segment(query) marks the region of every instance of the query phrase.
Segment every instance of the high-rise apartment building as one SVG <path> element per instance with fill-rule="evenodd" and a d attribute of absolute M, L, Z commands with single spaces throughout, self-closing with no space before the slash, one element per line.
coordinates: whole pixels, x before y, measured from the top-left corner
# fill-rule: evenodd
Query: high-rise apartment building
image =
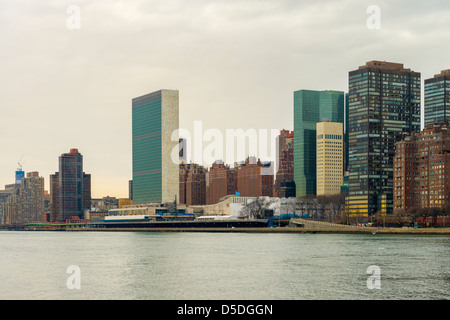
<path fill-rule="evenodd" d="M 132 147 L 133 193 L 132 197 L 135 204 L 172 202 L 179 198 L 179 163 L 172 161 L 172 153 L 179 144 L 179 137 L 172 141 L 172 134 L 179 129 L 179 93 L 175 90 L 161 90 L 132 99 Z"/>
<path fill-rule="evenodd" d="M 53 222 L 58 222 L 59 220 L 59 174 L 60 173 L 56 172 L 55 173 L 50 175 L 49 183 L 50 187 L 50 221 Z"/>
<path fill-rule="evenodd" d="M 44 178 L 39 176 L 39 172 L 29 172 L 25 177 L 21 179 L 20 186 L 14 190 L 12 195 L 7 198 L 5 203 L 2 204 L 2 224 L 9 225 L 24 225 L 28 223 L 39 222 L 43 222 L 44 216 Z"/>
<path fill-rule="evenodd" d="M 448 183 L 450 179 L 450 126 L 446 123 L 430 123 L 421 133 L 409 135 L 403 141 L 397 142 L 394 160 L 394 213 L 399 214 L 405 214 L 409 208 L 428 208 L 435 207 L 447 209 L 450 204 L 450 187 Z"/>
<path fill-rule="evenodd" d="M 287 130 L 281 130 L 280 134 L 277 138 L 278 161 L 277 170 L 274 187 L 274 195 L 278 197 L 295 197 L 294 168 L 294 132 Z M 290 188 L 288 187 L 293 186 Z"/>
<path fill-rule="evenodd" d="M 237 191 L 237 169 L 224 164 L 223 161 L 215 161 L 209 169 L 206 180 L 207 180 L 206 191 L 206 204 L 215 204 L 219 202 L 222 197 L 229 195 L 234 195 Z"/>
<path fill-rule="evenodd" d="M 421 74 L 404 68 L 403 64 L 378 61 L 370 61 L 356 70 L 349 72 L 349 169 L 348 196 L 346 200 L 346 208 L 348 215 L 356 214 L 360 216 L 374 215 L 377 211 L 384 213 L 393 213 L 393 160 L 395 152 L 395 143 L 400 140 L 406 135 L 420 131 Z"/>
<path fill-rule="evenodd" d="M 317 196 L 327 196 L 337 194 L 339 194 L 343 185 L 343 168 L 343 123 L 325 122 L 321 122 L 317 124 L 317 157 Z"/>
<path fill-rule="evenodd" d="M 439 74 L 436 75 L 432 78 L 424 80 L 424 120 L 425 128 L 428 124 L 435 123 L 450 122 L 450 70 L 444 70 Z"/>
<path fill-rule="evenodd" d="M 51 222 L 64 221 L 73 217 L 77 216 L 82 219 L 84 218 L 84 211 L 90 208 L 91 200 L 91 175 L 83 172 L 83 157 L 78 151 L 78 149 L 71 149 L 69 153 L 62 154 L 59 158 L 59 171 L 54 174 L 50 175 L 50 188 L 51 198 L 50 209 Z"/>
<path fill-rule="evenodd" d="M 187 176 L 186 183 L 186 205 L 206 205 L 206 169 L 202 166 L 194 166 L 191 167 Z"/>
<path fill-rule="evenodd" d="M 294 92 L 294 130 L 295 134 L 294 145 L 294 179 L 296 187 L 296 196 L 299 197 L 309 195 L 316 195 L 316 124 L 319 122 L 328 121 L 344 123 L 344 92 L 338 91 L 324 91 L 300 90 Z"/>
<path fill-rule="evenodd" d="M 83 173 L 83 200 L 82 204 L 83 210 L 87 210 L 91 208 L 91 202 L 92 198 L 91 197 L 91 174 L 89 174 Z"/>
<path fill-rule="evenodd" d="M 264 163 L 253 157 L 248 157 L 245 162 L 237 168 L 237 189 L 240 195 L 244 197 L 253 197 L 266 196 L 273 197 L 273 192 L 274 180 L 273 169 L 270 163 Z"/>
<path fill-rule="evenodd" d="M 186 183 L 189 172 L 189 169 L 191 165 L 183 162 L 179 166 L 179 197 L 176 201 L 181 204 L 186 204 Z"/>
<path fill-rule="evenodd" d="M 198 164 L 190 163 L 188 164 L 184 163 L 180 163 L 179 180 L 179 198 L 178 202 L 181 204 L 192 205 L 202 205 L 206 204 L 206 174 L 207 170 L 202 166 Z"/>

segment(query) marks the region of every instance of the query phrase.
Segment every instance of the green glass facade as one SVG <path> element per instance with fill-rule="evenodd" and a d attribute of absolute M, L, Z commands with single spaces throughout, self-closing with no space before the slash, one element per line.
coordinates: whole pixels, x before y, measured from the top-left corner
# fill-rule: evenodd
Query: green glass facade
<path fill-rule="evenodd" d="M 421 77 L 419 73 L 403 68 L 402 64 L 373 61 L 356 70 L 349 73 L 349 170 L 348 197 L 346 201 L 347 214 L 356 215 L 370 216 L 378 212 L 385 213 L 393 213 L 393 159 L 395 152 L 395 143 L 403 138 L 407 134 L 414 132 L 420 132 L 420 121 Z"/>
<path fill-rule="evenodd" d="M 162 202 L 162 164 L 161 157 L 162 153 L 161 120 L 162 98 L 161 91 L 132 99 L 132 138 L 133 166 L 132 164 L 133 174 L 133 199 L 135 203 L 154 202 Z"/>
<path fill-rule="evenodd" d="M 345 95 L 345 111 L 344 115 L 345 119 L 344 124 L 344 138 L 343 145 L 344 151 L 343 149 L 344 165 L 344 173 L 349 170 L 349 147 L 348 149 L 349 141 L 349 96 L 347 92 Z M 347 180 L 348 182 L 348 177 Z"/>
<path fill-rule="evenodd" d="M 308 195 L 316 195 L 316 123 L 324 121 L 328 121 L 344 123 L 344 92 L 338 91 L 326 91 L 300 90 L 294 92 L 294 132 L 295 136 L 294 141 L 294 179 L 296 186 L 296 196 L 300 197 Z"/>
<path fill-rule="evenodd" d="M 428 124 L 435 123 L 439 123 L 443 122 L 448 123 L 450 119 L 450 72 L 448 70 L 430 79 L 425 79 L 424 96 L 424 122 L 425 128 Z"/>

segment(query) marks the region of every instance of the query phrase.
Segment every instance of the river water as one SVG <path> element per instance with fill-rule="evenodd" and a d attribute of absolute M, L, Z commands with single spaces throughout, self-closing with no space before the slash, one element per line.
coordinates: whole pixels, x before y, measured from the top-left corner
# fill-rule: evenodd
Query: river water
<path fill-rule="evenodd" d="M 436 235 L 324 234 L 203 233 L 113 232 L 63 232 L 1 231 L 0 236 L 0 299 L 62 299 L 179 300 L 201 299 L 206 300 L 259 300 L 327 300 L 344 299 L 349 300 L 372 299 L 384 300 L 427 299 L 450 299 L 450 237 Z"/>

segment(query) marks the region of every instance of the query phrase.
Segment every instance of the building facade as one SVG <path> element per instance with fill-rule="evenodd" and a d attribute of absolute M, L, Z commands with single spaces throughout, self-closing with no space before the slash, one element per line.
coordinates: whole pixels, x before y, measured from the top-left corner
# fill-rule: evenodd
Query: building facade
<path fill-rule="evenodd" d="M 450 70 L 444 70 L 439 74 L 435 75 L 433 78 L 425 79 L 424 84 L 424 123 L 425 127 L 429 124 L 447 122 L 450 120 Z"/>
<path fill-rule="evenodd" d="M 52 222 L 62 222 L 76 216 L 83 220 L 85 210 L 90 209 L 91 203 L 91 175 L 83 172 L 83 156 L 78 151 L 78 149 L 71 149 L 69 153 L 62 154 L 59 158 L 59 171 L 54 174 L 50 175 L 50 218 Z"/>
<path fill-rule="evenodd" d="M 179 143 L 178 137 L 172 142 L 172 134 L 179 129 L 179 93 L 175 90 L 162 90 L 132 99 L 132 147 L 133 193 L 132 198 L 135 203 L 159 203 L 172 202 L 179 197 L 179 163 L 175 163 L 172 159 L 172 152 Z"/>
<path fill-rule="evenodd" d="M 343 185 L 344 170 L 343 147 L 343 123 L 325 122 L 321 122 L 317 124 L 317 153 L 316 157 L 317 161 L 317 196 L 327 196 L 337 194 L 339 194 Z"/>
<path fill-rule="evenodd" d="M 202 205 L 206 204 L 206 174 L 207 170 L 202 166 L 198 164 L 189 164 L 183 163 L 180 164 L 179 185 L 179 198 L 178 202 L 181 204 L 192 205 Z"/>
<path fill-rule="evenodd" d="M 53 222 L 58 222 L 59 220 L 59 172 L 55 172 L 55 173 L 50 175 L 49 183 L 50 187 L 50 221 Z"/>
<path fill-rule="evenodd" d="M 215 161 L 209 169 L 207 174 L 206 195 L 206 204 L 209 205 L 219 203 L 220 199 L 228 195 L 234 195 L 237 191 L 237 169 L 224 164 L 223 161 Z"/>
<path fill-rule="evenodd" d="M 28 172 L 25 177 L 21 179 L 21 182 L 19 187 L 13 191 L 12 195 L 7 198 L 5 203 L 2 204 L 2 224 L 9 225 L 23 225 L 36 222 L 43 222 L 44 218 L 44 178 L 39 176 L 39 172 Z"/>
<path fill-rule="evenodd" d="M 260 160 L 253 157 L 248 157 L 245 162 L 237 168 L 237 190 L 240 195 L 244 197 L 253 197 L 266 196 L 273 197 L 274 181 L 273 169 L 270 163 L 262 163 Z"/>
<path fill-rule="evenodd" d="M 338 91 L 324 91 L 300 90 L 294 92 L 294 130 L 295 134 L 294 145 L 294 179 L 296 187 L 296 196 L 300 197 L 308 195 L 316 195 L 316 123 L 324 121 L 328 121 L 344 123 L 344 109 L 345 103 L 344 92 Z"/>
<path fill-rule="evenodd" d="M 186 205 L 206 205 L 206 169 L 202 166 L 195 166 L 190 169 L 186 181 Z"/>
<path fill-rule="evenodd" d="M 346 210 L 349 215 L 370 216 L 377 212 L 392 213 L 393 209 L 393 160 L 395 152 L 395 143 L 407 135 L 420 131 L 421 74 L 404 68 L 403 64 L 380 61 L 370 61 L 356 70 L 349 72 L 349 169 L 348 196 L 346 200 Z"/>
<path fill-rule="evenodd" d="M 430 208 L 434 207 L 447 209 L 450 203 L 450 188 L 448 182 L 450 179 L 450 126 L 446 123 L 429 123 L 421 133 L 408 136 L 402 141 L 397 142 L 394 160 L 394 213 L 402 215 L 412 208 Z"/>
<path fill-rule="evenodd" d="M 295 197 L 294 169 L 294 132 L 287 130 L 281 130 L 280 134 L 277 138 L 278 161 L 277 170 L 274 187 L 274 196 L 279 197 Z"/>

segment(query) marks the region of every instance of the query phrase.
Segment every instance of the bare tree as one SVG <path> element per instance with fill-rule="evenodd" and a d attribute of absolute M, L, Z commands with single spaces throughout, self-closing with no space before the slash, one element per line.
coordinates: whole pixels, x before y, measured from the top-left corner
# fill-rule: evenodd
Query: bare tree
<path fill-rule="evenodd" d="M 298 210 L 302 216 L 306 214 L 308 214 L 307 209 L 306 202 L 305 198 L 301 197 L 300 198 L 296 198 L 295 204 L 296 210 Z"/>
<path fill-rule="evenodd" d="M 286 199 L 286 203 L 283 206 L 283 210 L 284 208 L 285 213 L 292 215 L 295 215 L 297 210 L 297 203 L 298 203 L 297 199 Z"/>
<path fill-rule="evenodd" d="M 408 208 L 404 213 L 407 217 L 409 217 L 413 225 L 415 224 L 416 220 L 417 216 L 418 218 L 419 211 L 417 207 L 410 207 L 412 208 Z"/>
<path fill-rule="evenodd" d="M 341 194 L 334 194 L 332 195 L 326 195 L 318 196 L 317 201 L 321 208 L 323 215 L 329 222 L 333 222 L 341 219 L 341 215 L 345 208 L 345 196 Z"/>
<path fill-rule="evenodd" d="M 253 201 L 249 202 L 241 209 L 239 213 L 238 218 L 243 219 L 260 219 L 264 217 L 264 209 L 266 208 L 274 202 L 271 200 L 267 201 L 264 197 L 259 197 Z"/>
<path fill-rule="evenodd" d="M 331 195 L 331 208 L 330 213 L 331 217 L 330 218 L 331 222 L 337 221 L 337 220 L 341 221 L 342 219 L 342 215 L 345 210 L 345 196 L 342 194 Z"/>
<path fill-rule="evenodd" d="M 315 196 L 309 195 L 311 196 L 306 196 L 305 199 L 307 204 L 308 210 L 312 215 L 314 219 L 319 220 L 324 218 L 324 207 L 318 200 Z"/>

